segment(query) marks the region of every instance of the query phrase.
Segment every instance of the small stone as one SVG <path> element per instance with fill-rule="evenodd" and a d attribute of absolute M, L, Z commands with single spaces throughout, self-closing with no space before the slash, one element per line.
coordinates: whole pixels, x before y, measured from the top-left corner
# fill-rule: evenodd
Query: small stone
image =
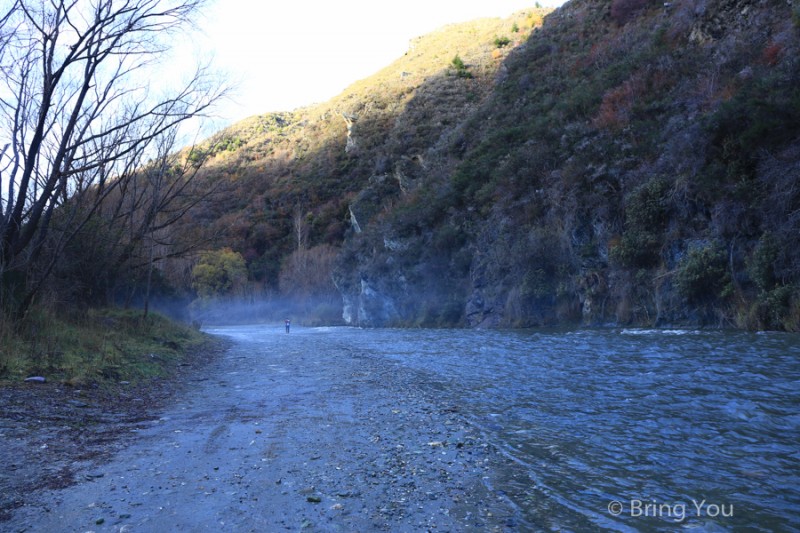
<path fill-rule="evenodd" d="M 321 499 L 319 496 L 311 495 L 306 498 L 307 502 L 312 503 L 321 503 L 322 500 Z"/>

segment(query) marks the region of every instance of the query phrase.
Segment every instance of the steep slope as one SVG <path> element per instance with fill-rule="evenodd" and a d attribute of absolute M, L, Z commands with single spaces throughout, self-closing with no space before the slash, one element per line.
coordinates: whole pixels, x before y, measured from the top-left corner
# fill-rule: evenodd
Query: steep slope
<path fill-rule="evenodd" d="M 548 17 L 543 27 L 506 59 L 491 97 L 444 141 L 424 154 L 431 170 L 424 173 L 421 189 L 405 195 L 372 226 L 348 240 L 347 253 L 337 273 L 351 321 L 368 324 L 404 323 L 523 326 L 575 322 L 587 324 L 706 324 L 759 328 L 800 328 L 798 288 L 800 265 L 800 71 L 798 67 L 798 10 L 783 2 L 728 0 L 670 2 L 574 0 Z"/>
<path fill-rule="evenodd" d="M 203 144 L 202 149 L 211 156 L 205 172 L 210 185 L 219 188 L 213 202 L 196 211 L 187 226 L 192 232 L 202 227 L 216 248 L 229 247 L 241 253 L 247 261 L 251 282 L 245 291 L 250 298 L 280 295 L 298 299 L 314 296 L 338 303 L 337 316 L 341 315 L 341 297 L 332 282 L 329 261 L 353 226 L 367 225 L 382 207 L 400 195 L 400 182 L 409 187 L 425 164 L 421 156 L 476 110 L 479 103 L 491 92 L 495 73 L 510 50 L 528 37 L 533 26 L 540 25 L 547 10 L 533 9 L 505 20 L 487 19 L 449 26 L 412 41 L 406 54 L 380 72 L 354 84 L 331 101 L 296 111 L 255 116 L 225 129 Z M 182 274 L 175 272 L 171 277 L 179 284 Z"/>
<path fill-rule="evenodd" d="M 778 329 L 800 329 L 800 72 L 798 48 L 800 9 L 779 0 L 683 0 L 667 3 L 644 0 L 573 0 L 551 14 L 534 9 L 505 20 L 488 20 L 453 26 L 416 40 L 403 58 L 329 102 L 293 112 L 255 117 L 221 133 L 205 147 L 215 154 L 208 178 L 225 185 L 225 194 L 195 220 L 218 234 L 217 247 L 229 246 L 245 255 L 250 273 L 252 295 L 280 292 L 302 298 L 325 293 L 331 303 L 341 298 L 346 322 L 367 325 L 529 326 L 561 323 L 662 325 L 699 324 Z"/>

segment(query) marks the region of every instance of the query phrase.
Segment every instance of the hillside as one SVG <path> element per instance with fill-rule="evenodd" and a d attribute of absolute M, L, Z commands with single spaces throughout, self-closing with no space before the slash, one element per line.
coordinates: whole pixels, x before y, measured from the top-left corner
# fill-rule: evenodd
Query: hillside
<path fill-rule="evenodd" d="M 242 254 L 247 263 L 249 283 L 235 292 L 249 300 L 284 298 L 321 302 L 336 309 L 327 317 L 341 320 L 341 297 L 331 278 L 332 263 L 355 224 L 366 223 L 382 203 L 401 196 L 394 170 L 411 180 L 422 155 L 445 132 L 463 122 L 491 92 L 495 73 L 512 48 L 523 42 L 548 11 L 534 9 L 506 20 L 488 19 L 447 26 L 436 32 L 412 40 L 405 55 L 370 78 L 355 83 L 331 101 L 299 110 L 254 116 L 220 132 L 204 143 L 201 149 L 212 155 L 204 171 L 210 187 L 220 188 L 213 201 L 194 212 L 185 232 L 195 234 L 201 227 L 215 248 L 229 247 Z M 187 285 L 186 264 L 173 262 L 163 270 L 172 285 Z M 452 62 L 458 56 L 465 64 L 461 73 Z"/>
<path fill-rule="evenodd" d="M 782 1 L 688 0 L 667 3 L 638 0 L 573 0 L 554 12 L 531 10 L 504 20 L 485 20 L 450 26 L 414 41 L 404 57 L 324 105 L 254 117 L 217 134 L 203 148 L 213 154 L 206 179 L 223 188 L 212 204 L 195 213 L 191 225 L 214 234 L 214 246 L 240 252 L 247 265 L 249 283 L 240 292 L 251 300 L 269 295 L 318 299 L 330 308 L 343 307 L 346 322 L 360 325 L 523 326 L 562 324 L 708 325 L 766 329 L 800 329 L 800 69 L 799 64 L 800 8 Z"/>

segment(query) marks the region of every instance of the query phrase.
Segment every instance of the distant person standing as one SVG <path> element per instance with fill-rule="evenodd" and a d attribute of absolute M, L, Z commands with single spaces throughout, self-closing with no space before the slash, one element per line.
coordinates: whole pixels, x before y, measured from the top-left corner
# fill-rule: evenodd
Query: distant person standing
<path fill-rule="evenodd" d="M 290 328 L 291 324 L 290 319 L 287 318 L 285 321 L 285 327 L 286 333 L 290 333 Z"/>

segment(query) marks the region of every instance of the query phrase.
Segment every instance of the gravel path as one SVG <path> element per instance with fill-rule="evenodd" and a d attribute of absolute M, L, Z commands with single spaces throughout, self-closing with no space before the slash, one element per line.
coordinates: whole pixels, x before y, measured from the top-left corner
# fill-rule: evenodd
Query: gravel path
<path fill-rule="evenodd" d="M 438 404 L 434 389 L 421 385 L 421 376 L 336 341 L 336 335 L 298 328 L 287 336 L 277 328 L 233 328 L 232 347 L 190 380 L 155 419 L 139 423 L 110 458 L 72 463 L 76 483 L 64 488 L 43 488 L 30 493 L 0 526 L 3 531 L 365 531 L 514 531 L 521 528 L 514 509 L 502 495 L 491 490 L 491 472 L 504 461 L 459 412 L 458 406 Z"/>

